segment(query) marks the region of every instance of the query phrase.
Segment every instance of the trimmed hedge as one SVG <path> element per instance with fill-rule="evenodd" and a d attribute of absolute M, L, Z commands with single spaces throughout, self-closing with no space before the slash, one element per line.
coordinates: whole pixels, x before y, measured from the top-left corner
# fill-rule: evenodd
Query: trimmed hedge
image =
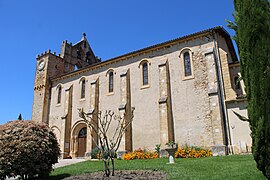
<path fill-rule="evenodd" d="M 58 162 L 58 158 L 60 155 L 60 149 L 56 138 L 54 134 L 46 124 L 39 124 L 32 121 L 27 121 L 17 120 L 5 124 L 0 126 L 0 145 L 1 149 L 0 152 L 0 179 L 5 179 L 7 175 L 7 177 L 21 176 L 22 180 L 23 179 L 31 178 L 35 176 L 44 177 L 46 176 L 53 170 L 52 165 Z"/>

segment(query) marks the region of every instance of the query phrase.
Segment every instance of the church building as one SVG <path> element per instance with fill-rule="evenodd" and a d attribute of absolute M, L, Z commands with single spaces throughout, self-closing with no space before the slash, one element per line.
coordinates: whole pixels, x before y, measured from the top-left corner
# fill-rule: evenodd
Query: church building
<path fill-rule="evenodd" d="M 251 141 L 249 124 L 238 119 L 233 111 L 247 117 L 246 101 L 243 81 L 238 80 L 240 76 L 240 65 L 230 36 L 223 27 L 215 27 L 171 40 L 103 61 L 97 58 L 84 34 L 81 40 L 75 44 L 63 41 L 60 54 L 53 53 L 49 50 L 37 56 L 36 61 L 36 72 L 34 86 L 34 99 L 32 113 L 32 120 L 47 123 L 55 133 L 59 143 L 63 158 L 71 157 L 75 158 L 88 156 L 91 151 L 95 146 L 90 130 L 85 123 L 79 116 L 78 108 L 83 108 L 85 112 L 90 113 L 111 110 L 118 114 L 134 115 L 132 123 L 125 133 L 119 151 L 130 151 L 140 148 L 153 150 L 158 143 L 163 149 L 167 142 L 175 141 L 179 146 L 186 145 L 212 149 L 214 155 L 245 153 L 251 151 Z"/>

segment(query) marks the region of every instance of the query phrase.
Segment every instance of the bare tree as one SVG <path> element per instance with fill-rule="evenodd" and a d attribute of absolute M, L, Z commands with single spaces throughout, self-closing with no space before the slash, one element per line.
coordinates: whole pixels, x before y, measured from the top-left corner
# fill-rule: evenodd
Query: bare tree
<path fill-rule="evenodd" d="M 113 111 L 109 110 L 106 110 L 103 116 L 101 110 L 97 113 L 85 113 L 83 109 L 84 108 L 78 109 L 79 111 L 79 117 L 87 124 L 91 131 L 94 131 L 97 135 L 97 141 L 98 142 L 94 141 L 95 145 L 100 149 L 102 159 L 104 163 L 104 172 L 107 177 L 110 176 L 110 172 L 111 173 L 110 169 L 112 169 L 112 176 L 114 176 L 114 158 L 119 147 L 121 142 L 121 140 L 127 128 L 130 126 L 133 119 L 133 113 L 134 109 L 132 109 L 131 114 L 132 115 L 127 117 L 125 112 L 123 116 L 117 115 L 115 115 Z M 112 128 L 111 125 L 114 121 L 117 125 L 118 126 L 113 126 L 116 128 Z M 109 131 L 114 133 L 111 137 L 107 136 Z M 97 121 L 95 121 L 93 117 L 97 117 Z M 90 133 L 94 140 L 93 133 Z"/>

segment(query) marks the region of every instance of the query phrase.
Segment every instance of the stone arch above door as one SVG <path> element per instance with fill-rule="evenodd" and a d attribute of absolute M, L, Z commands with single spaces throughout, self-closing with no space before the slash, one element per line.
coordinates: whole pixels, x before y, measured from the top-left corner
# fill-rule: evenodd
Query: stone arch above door
<path fill-rule="evenodd" d="M 53 133 L 54 133 L 58 143 L 61 144 L 61 133 L 60 129 L 56 126 L 52 126 L 51 129 Z"/>

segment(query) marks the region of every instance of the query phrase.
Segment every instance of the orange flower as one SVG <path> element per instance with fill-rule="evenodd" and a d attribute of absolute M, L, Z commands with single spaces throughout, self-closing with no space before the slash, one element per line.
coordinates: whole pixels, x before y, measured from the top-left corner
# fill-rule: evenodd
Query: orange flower
<path fill-rule="evenodd" d="M 212 151 L 210 150 L 204 150 L 206 149 L 192 147 L 184 146 L 183 148 L 179 147 L 178 148 L 176 152 L 175 153 L 175 157 L 178 158 L 198 158 L 212 156 Z"/>
<path fill-rule="evenodd" d="M 126 153 L 123 155 L 123 159 L 126 160 L 141 159 L 151 159 L 158 158 L 158 153 L 156 152 L 152 152 L 144 151 L 140 148 L 136 150 L 135 151 Z"/>

